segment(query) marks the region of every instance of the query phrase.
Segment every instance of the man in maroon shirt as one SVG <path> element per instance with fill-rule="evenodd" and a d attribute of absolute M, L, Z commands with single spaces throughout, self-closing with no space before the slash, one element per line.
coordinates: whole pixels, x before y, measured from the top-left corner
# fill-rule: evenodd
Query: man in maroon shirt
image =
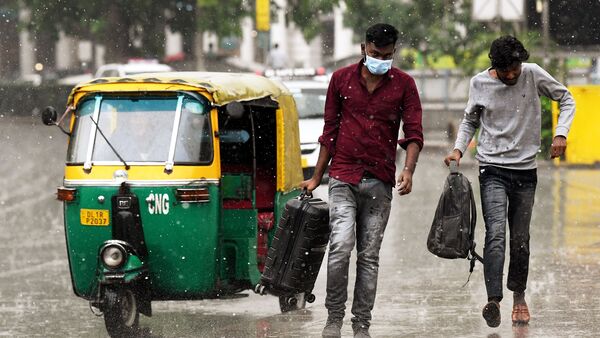
<path fill-rule="evenodd" d="M 406 195 L 412 191 L 412 177 L 423 142 L 421 105 L 414 79 L 402 71 L 391 66 L 399 31 L 389 24 L 376 24 L 367 29 L 365 42 L 361 46 L 363 58 L 359 63 L 337 70 L 332 76 L 327 95 L 324 117 L 325 123 L 323 133 L 319 140 L 321 144 L 319 157 L 313 177 L 301 183 L 301 187 L 311 191 L 319 186 L 326 167 L 330 160 L 329 174 L 330 178 L 329 187 L 330 222 L 331 232 L 328 261 L 326 306 L 328 310 L 328 318 L 322 337 L 340 337 L 340 331 L 345 313 L 350 255 L 355 243 L 357 247 L 357 269 L 352 310 L 352 326 L 356 337 L 370 337 L 368 331 L 375 299 L 378 271 L 379 251 L 390 211 L 392 188 L 396 185 L 395 172 L 395 160 L 397 143 L 406 150 L 406 158 L 404 167 L 397 179 L 399 195 Z M 401 121 L 403 125 L 404 138 L 398 140 Z"/>

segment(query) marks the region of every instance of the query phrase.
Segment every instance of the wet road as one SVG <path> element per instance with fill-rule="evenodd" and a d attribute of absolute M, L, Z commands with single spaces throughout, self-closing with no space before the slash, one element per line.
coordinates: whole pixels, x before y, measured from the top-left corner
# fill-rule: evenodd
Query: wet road
<path fill-rule="evenodd" d="M 373 313 L 371 332 L 374 337 L 594 337 L 600 334 L 600 192 L 600 170 L 556 168 L 546 165 L 540 166 L 537 198 L 531 228 L 531 263 L 527 297 L 533 318 L 529 326 L 513 328 L 510 321 L 511 295 L 507 293 L 501 307 L 503 322 L 497 329 L 488 328 L 479 313 L 486 300 L 481 265 L 477 265 L 469 283 L 463 287 L 468 275 L 467 260 L 445 260 L 437 258 L 427 251 L 425 242 L 446 172 L 441 162 L 444 149 L 426 148 L 422 154 L 414 180 L 414 191 L 406 197 L 394 196 L 392 213 L 382 248 L 378 296 Z M 91 313 L 86 301 L 78 298 L 72 292 L 65 247 L 61 204 L 54 199 L 55 187 L 61 183 L 66 138 L 58 129 L 42 126 L 37 119 L 0 117 L 0 146 L 2 157 L 0 166 L 0 336 L 17 337 L 106 337 L 103 319 Z M 236 299 L 175 302 L 153 302 L 153 318 L 142 317 L 141 323 L 149 337 L 318 337 L 327 317 L 324 305 L 325 274 L 321 273 L 315 288 L 317 300 L 304 311 L 280 315 L 276 297 L 253 295 Z M 477 171 L 472 161 L 463 165 L 463 170 L 473 183 L 477 183 Z M 483 226 L 480 217 L 476 234 L 480 250 L 483 242 Z M 352 334 L 348 313 L 342 333 L 350 338 Z M 326 199 L 326 186 L 315 190 L 315 195 Z"/>

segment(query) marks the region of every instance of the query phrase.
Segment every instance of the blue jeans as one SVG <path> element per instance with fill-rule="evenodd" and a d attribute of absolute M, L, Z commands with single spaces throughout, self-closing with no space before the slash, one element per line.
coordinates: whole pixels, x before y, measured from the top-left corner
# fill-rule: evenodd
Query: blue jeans
<path fill-rule="evenodd" d="M 510 232 L 510 258 L 507 285 L 508 289 L 515 292 L 525 292 L 528 275 L 529 259 L 529 229 L 537 182 L 537 170 L 514 170 L 491 166 L 481 166 L 479 175 L 482 207 L 486 230 L 484 253 L 484 275 L 488 299 L 501 300 L 503 296 L 502 285 L 506 240 L 506 225 L 507 219 Z"/>
<path fill-rule="evenodd" d="M 327 273 L 327 294 L 325 302 L 330 320 L 341 321 L 345 313 L 345 303 L 347 299 L 348 272 L 351 253 L 356 242 L 357 250 L 357 268 L 352 309 L 353 319 L 353 326 L 369 327 L 376 294 L 379 260 L 379 251 L 390 212 L 392 196 L 392 186 L 374 178 L 363 178 L 358 185 L 354 185 L 330 178 L 329 187 L 330 219 L 330 226 L 332 231 L 330 237 Z"/>

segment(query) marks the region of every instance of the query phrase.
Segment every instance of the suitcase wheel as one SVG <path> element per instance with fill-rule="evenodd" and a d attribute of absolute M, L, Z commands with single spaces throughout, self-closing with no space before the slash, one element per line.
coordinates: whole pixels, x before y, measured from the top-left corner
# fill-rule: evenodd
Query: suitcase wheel
<path fill-rule="evenodd" d="M 286 297 L 285 302 L 288 305 L 292 307 L 296 306 L 298 302 L 299 301 L 295 298 L 297 297 Z"/>
<path fill-rule="evenodd" d="M 279 296 L 279 302 L 280 308 L 282 313 L 301 309 L 305 309 L 306 301 L 304 293 L 300 293 L 295 295 L 289 296 Z"/>
<path fill-rule="evenodd" d="M 261 284 L 257 284 L 254 288 L 254 292 L 257 294 L 261 295 L 265 295 L 267 293 L 266 290 L 266 286 Z"/>

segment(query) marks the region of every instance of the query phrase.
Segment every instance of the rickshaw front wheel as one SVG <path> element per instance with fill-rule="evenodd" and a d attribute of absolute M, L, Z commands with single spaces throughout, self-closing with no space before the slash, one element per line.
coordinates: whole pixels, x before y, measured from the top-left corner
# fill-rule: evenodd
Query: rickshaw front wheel
<path fill-rule="evenodd" d="M 107 288 L 105 291 L 104 308 L 104 316 L 106 329 L 111 337 L 134 336 L 138 330 L 139 320 L 139 311 L 136 298 L 134 292 L 128 288 L 118 289 Z"/>
<path fill-rule="evenodd" d="M 306 305 L 305 293 L 299 293 L 292 296 L 280 296 L 279 301 L 280 309 L 282 313 L 302 309 L 304 309 Z"/>

